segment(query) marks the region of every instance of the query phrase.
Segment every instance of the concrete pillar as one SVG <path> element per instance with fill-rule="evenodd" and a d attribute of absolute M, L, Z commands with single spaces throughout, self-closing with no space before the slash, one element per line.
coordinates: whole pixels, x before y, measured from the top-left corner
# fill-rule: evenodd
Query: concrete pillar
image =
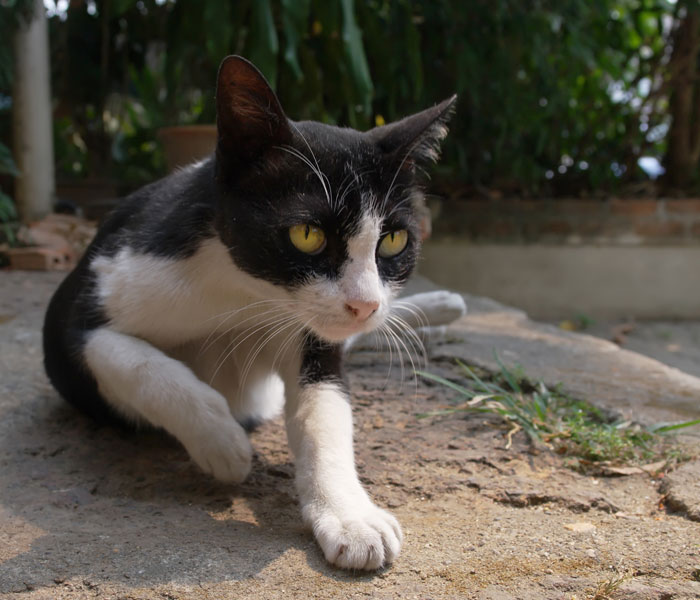
<path fill-rule="evenodd" d="M 35 8 L 32 21 L 19 27 L 14 39 L 15 67 L 13 93 L 13 135 L 14 155 L 20 174 L 16 180 L 15 198 L 20 219 L 25 222 L 41 218 L 51 211 L 55 188 L 49 57 L 48 27 L 45 8 L 42 0 L 35 0 Z"/>

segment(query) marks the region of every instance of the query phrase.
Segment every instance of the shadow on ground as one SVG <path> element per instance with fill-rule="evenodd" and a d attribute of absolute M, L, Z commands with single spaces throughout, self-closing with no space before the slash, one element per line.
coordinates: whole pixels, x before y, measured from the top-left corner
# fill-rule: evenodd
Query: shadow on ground
<path fill-rule="evenodd" d="M 0 564 L 0 592 L 19 591 L 23 588 L 43 586 L 75 576 L 115 581 L 141 586 L 171 581 L 178 582 L 216 581 L 251 577 L 292 547 L 308 546 L 312 540 L 293 522 L 298 522 L 288 464 L 272 465 L 257 461 L 251 478 L 242 487 L 224 486 L 197 472 L 182 449 L 166 436 L 155 432 L 130 434 L 94 425 L 57 402 L 48 402 L 28 420 L 5 412 L 0 447 L 4 484 L 0 497 L 6 516 L 35 531 L 28 548 Z"/>

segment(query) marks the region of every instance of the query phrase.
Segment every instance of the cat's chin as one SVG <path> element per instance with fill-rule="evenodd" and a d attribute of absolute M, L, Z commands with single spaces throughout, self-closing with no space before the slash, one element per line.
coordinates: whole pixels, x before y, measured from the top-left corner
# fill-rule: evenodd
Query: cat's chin
<path fill-rule="evenodd" d="M 376 325 L 373 326 L 366 323 L 360 325 L 336 326 L 328 326 L 321 328 L 314 328 L 314 333 L 320 338 L 328 342 L 335 343 L 341 343 L 346 341 L 350 338 L 357 335 L 370 332 L 376 328 Z"/>

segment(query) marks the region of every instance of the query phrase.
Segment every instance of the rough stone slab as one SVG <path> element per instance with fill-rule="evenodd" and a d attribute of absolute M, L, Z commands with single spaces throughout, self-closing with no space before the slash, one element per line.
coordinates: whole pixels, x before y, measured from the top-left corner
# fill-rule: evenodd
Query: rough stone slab
<path fill-rule="evenodd" d="M 449 328 L 449 344 L 434 345 L 430 354 L 432 360 L 450 360 L 458 358 L 491 371 L 499 370 L 496 353 L 506 365 L 520 365 L 529 377 L 542 380 L 548 385 L 562 384 L 564 390 L 575 397 L 585 399 L 599 406 L 619 411 L 627 416 L 652 422 L 689 420 L 700 416 L 700 379 L 647 357 L 621 348 L 611 342 L 583 334 L 564 331 L 554 326 L 533 321 L 523 312 L 484 298 L 465 296 L 470 313 Z"/>
<path fill-rule="evenodd" d="M 666 477 L 661 487 L 661 491 L 666 494 L 666 504 L 671 509 L 683 513 L 690 519 L 694 521 L 700 521 L 700 461 L 694 461 L 681 466 Z"/>
<path fill-rule="evenodd" d="M 31 600 L 113 599 L 118 598 L 200 600 L 243 598 L 520 598 L 527 600 L 589 597 L 611 574 L 610 565 L 619 565 L 634 578 L 623 586 L 628 598 L 698 598 L 700 584 L 693 579 L 699 556 L 700 524 L 659 507 L 658 483 L 647 473 L 615 478 L 592 478 L 566 469 L 558 455 L 533 452 L 522 433 L 514 436 L 511 450 L 504 449 L 507 428 L 478 414 L 419 419 L 416 415 L 442 407 L 450 400 L 444 388 L 400 379 L 397 366 L 389 376 L 387 355 L 360 351 L 348 357 L 348 374 L 352 391 L 358 471 L 371 496 L 397 514 L 407 539 L 397 563 L 381 573 L 346 573 L 329 567 L 311 536 L 301 525 L 284 429 L 280 420 L 264 425 L 250 436 L 257 455 L 250 478 L 238 486 L 220 484 L 198 471 L 178 443 L 157 432 L 128 433 L 94 424 L 67 406 L 48 385 L 41 366 L 41 326 L 44 308 L 61 275 L 54 273 L 0 273 L 0 598 Z M 448 329 L 446 340 L 470 338 L 460 329 Z M 430 370 L 454 370 L 450 364 L 435 362 Z M 586 522 L 587 531 L 570 530 L 571 523 Z M 473 317 L 478 317 L 478 299 L 470 299 Z M 433 345 L 437 354 L 456 345 Z M 483 357 L 490 360 L 492 349 L 483 345 Z M 494 311 L 499 305 L 482 301 Z"/>

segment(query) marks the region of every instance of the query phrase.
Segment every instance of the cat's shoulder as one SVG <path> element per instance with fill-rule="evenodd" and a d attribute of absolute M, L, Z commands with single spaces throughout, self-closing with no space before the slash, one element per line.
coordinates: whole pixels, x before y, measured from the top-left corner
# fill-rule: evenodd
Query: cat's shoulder
<path fill-rule="evenodd" d="M 112 256 L 127 248 L 132 252 L 162 258 L 182 259 L 193 255 L 204 240 L 214 236 L 213 224 L 215 205 L 214 160 L 210 158 L 179 170 L 126 196 L 101 225 L 91 248 L 91 257 Z"/>

